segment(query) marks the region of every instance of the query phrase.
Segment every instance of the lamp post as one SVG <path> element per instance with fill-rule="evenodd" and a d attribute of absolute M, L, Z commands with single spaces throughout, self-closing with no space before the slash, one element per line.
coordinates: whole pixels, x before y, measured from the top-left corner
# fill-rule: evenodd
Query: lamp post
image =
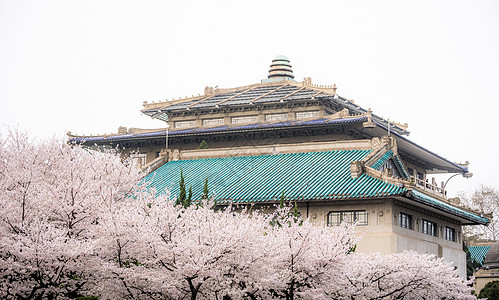
<path fill-rule="evenodd" d="M 158 110 L 156 114 L 155 113 L 154 118 L 164 121 L 166 125 L 165 136 L 165 155 L 167 155 L 168 145 L 169 127 L 169 119 L 167 113 L 165 113 L 160 110 Z"/>
<path fill-rule="evenodd" d="M 447 184 L 450 180 L 451 179 L 456 176 L 458 175 L 462 175 L 465 178 L 471 178 L 473 175 L 473 173 L 465 172 L 467 173 L 457 173 L 448 178 L 443 187 L 444 191 Z"/>

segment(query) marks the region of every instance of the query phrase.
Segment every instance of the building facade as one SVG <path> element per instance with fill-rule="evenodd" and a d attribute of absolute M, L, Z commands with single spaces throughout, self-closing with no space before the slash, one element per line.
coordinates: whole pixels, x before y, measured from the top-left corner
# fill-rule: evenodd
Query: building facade
<path fill-rule="evenodd" d="M 236 88 L 222 89 L 206 87 L 202 95 L 177 100 L 154 103 L 143 102 L 143 113 L 162 122 L 165 127 L 153 130 L 120 127 L 117 134 L 105 136 L 81 136 L 68 134 L 70 141 L 97 147 L 119 147 L 124 149 L 123 155 L 131 157 L 144 171 L 149 184 L 160 192 L 168 190 L 174 195 L 178 195 L 181 170 L 188 186 L 192 187 L 194 199 L 200 198 L 206 178 L 212 195 L 220 205 L 230 203 L 251 204 L 258 208 L 271 210 L 283 194 L 286 200 L 297 204 L 301 215 L 317 223 L 333 226 L 342 222 L 356 223 L 358 232 L 364 236 L 357 249 L 362 252 L 398 253 L 407 250 L 433 254 L 455 263 L 463 277 L 466 271 L 465 255 L 462 249 L 462 225 L 488 224 L 489 220 L 479 213 L 460 206 L 458 199 L 448 199 L 444 184 L 438 184 L 430 175 L 445 173 L 470 176 L 467 165 L 452 162 L 409 140 L 407 125 L 385 120 L 344 97 L 338 95 L 336 86 L 314 85 L 309 77 L 300 82 L 295 81 L 291 64 L 285 56 L 278 56 L 272 62 L 267 78 L 258 83 Z"/>

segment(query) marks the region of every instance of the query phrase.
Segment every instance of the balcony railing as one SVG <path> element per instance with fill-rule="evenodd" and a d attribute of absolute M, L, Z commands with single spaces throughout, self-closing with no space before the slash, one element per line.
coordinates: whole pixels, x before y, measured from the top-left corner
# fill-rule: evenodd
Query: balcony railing
<path fill-rule="evenodd" d="M 434 177 L 431 182 L 416 178 L 414 178 L 415 184 L 417 188 L 430 195 L 434 195 L 446 199 L 447 197 L 447 192 L 443 187 L 443 182 L 441 187 L 436 184 Z"/>

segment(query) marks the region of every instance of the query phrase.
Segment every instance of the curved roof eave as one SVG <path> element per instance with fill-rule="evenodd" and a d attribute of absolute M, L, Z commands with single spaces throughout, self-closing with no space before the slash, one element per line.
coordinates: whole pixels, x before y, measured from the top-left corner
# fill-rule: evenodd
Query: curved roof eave
<path fill-rule="evenodd" d="M 406 152 L 417 157 L 421 157 L 423 161 L 424 160 L 430 162 L 435 165 L 443 167 L 441 169 L 434 168 L 427 173 L 468 173 L 468 168 L 457 164 L 448 160 L 433 152 L 425 148 L 395 132 L 390 132 L 396 139 L 398 147 L 405 152 Z M 376 122 L 377 127 L 371 130 L 375 130 L 377 135 L 381 135 L 385 134 L 388 130 L 388 128 Z"/>

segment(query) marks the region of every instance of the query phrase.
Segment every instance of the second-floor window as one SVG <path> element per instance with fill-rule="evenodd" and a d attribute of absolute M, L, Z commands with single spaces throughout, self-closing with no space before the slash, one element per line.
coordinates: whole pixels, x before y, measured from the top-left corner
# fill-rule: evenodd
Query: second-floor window
<path fill-rule="evenodd" d="M 454 228 L 446 227 L 445 226 L 444 233 L 444 238 L 447 240 L 455 242 L 456 240 L 456 233 Z"/>
<path fill-rule="evenodd" d="M 327 222 L 328 226 L 332 226 L 337 225 L 344 222 L 351 224 L 364 225 L 368 225 L 368 216 L 367 212 L 363 210 L 357 211 L 339 211 L 329 212 L 328 215 Z"/>
<path fill-rule="evenodd" d="M 175 121 L 174 123 L 174 127 L 177 128 L 186 128 L 195 127 L 195 120 L 189 120 L 185 121 Z"/>
<path fill-rule="evenodd" d="M 307 111 L 305 112 L 296 112 L 296 119 L 304 119 L 318 117 L 319 115 L 319 111 Z"/>
<path fill-rule="evenodd" d="M 269 114 L 265 115 L 265 120 L 270 122 L 273 121 L 280 121 L 287 120 L 288 118 L 288 114 L 286 113 L 278 113 L 276 114 Z"/>
<path fill-rule="evenodd" d="M 231 123 L 235 124 L 252 123 L 257 121 L 257 116 L 255 115 L 251 115 L 253 116 L 248 116 L 232 117 L 231 122 Z"/>
<path fill-rule="evenodd" d="M 437 236 L 437 224 L 433 222 L 426 220 L 423 219 L 421 222 L 421 232 L 429 235 L 436 236 Z"/>
<path fill-rule="evenodd" d="M 404 213 L 399 213 L 399 226 L 405 228 L 410 229 L 414 228 L 412 226 L 412 216 L 408 214 Z"/>
<path fill-rule="evenodd" d="M 224 123 L 224 119 L 222 118 L 213 118 L 211 119 L 204 119 L 202 122 L 203 126 L 208 126 L 223 125 Z"/>

